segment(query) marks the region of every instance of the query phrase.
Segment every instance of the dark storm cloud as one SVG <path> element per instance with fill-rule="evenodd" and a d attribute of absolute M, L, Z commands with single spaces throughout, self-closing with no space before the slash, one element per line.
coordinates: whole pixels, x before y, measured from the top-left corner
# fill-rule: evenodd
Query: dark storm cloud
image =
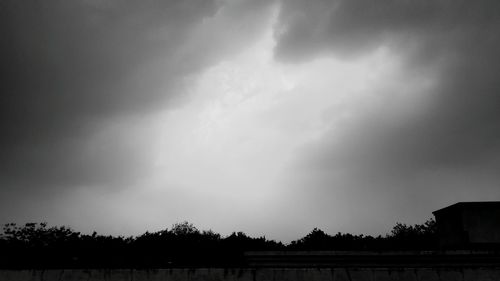
<path fill-rule="evenodd" d="M 261 11 L 270 4 L 263 2 L 236 1 L 229 3 L 206 0 L 172 1 L 101 1 L 97 0 L 65 1 L 3 1 L 0 5 L 0 32 L 2 39 L 0 46 L 0 129 L 0 183 L 3 188 L 38 188 L 46 186 L 63 186 L 107 184 L 113 181 L 127 182 L 149 167 L 139 147 L 128 144 L 125 123 L 130 122 L 130 127 L 140 127 L 141 118 L 153 112 L 179 106 L 187 99 L 186 87 L 197 73 L 221 57 L 245 45 L 246 40 L 252 40 L 260 24 L 253 22 L 266 14 Z M 93 142 L 94 135 L 103 131 L 107 135 L 101 138 L 99 143 Z M 116 123 L 121 124 L 122 132 L 108 132 Z"/>
<path fill-rule="evenodd" d="M 213 15 L 217 9 L 212 1 L 149 1 L 145 4 L 92 1 L 2 1 L 1 22 L 3 41 L 1 47 L 2 103 L 2 127 L 4 131 L 2 142 L 19 142 L 24 136 L 27 141 L 34 138 L 46 138 L 60 130 L 74 125 L 74 121 L 91 116 L 107 115 L 149 106 L 160 99 L 169 98 L 148 88 L 149 83 L 158 84 L 158 79 L 170 80 L 172 75 L 179 75 L 186 68 L 185 61 L 172 61 L 178 64 L 176 68 L 167 69 L 171 73 L 136 73 L 143 67 L 149 67 L 160 54 L 166 57 L 174 55 L 182 45 L 182 41 L 189 29 L 205 17 Z"/>
<path fill-rule="evenodd" d="M 500 181 L 495 171 L 500 165 L 500 39 L 500 4 L 496 1 L 363 1 L 359 0 L 319 1 L 284 1 L 276 30 L 277 45 L 275 49 L 275 57 L 283 62 L 300 63 L 319 56 L 333 56 L 347 60 L 367 55 L 382 47 L 387 48 L 403 61 L 402 71 L 410 78 L 429 77 L 436 80 L 435 86 L 411 94 L 428 96 L 425 106 L 420 106 L 416 114 L 391 114 L 399 101 L 388 98 L 387 92 L 405 91 L 404 86 L 400 89 L 389 88 L 371 89 L 375 93 L 380 92 L 381 104 L 372 112 L 362 113 L 362 117 L 352 121 L 347 128 L 332 127 L 331 131 L 304 152 L 304 163 L 299 167 L 316 175 L 325 190 L 318 192 L 324 196 L 324 191 L 335 195 L 335 190 L 346 188 L 357 190 L 352 193 L 385 204 L 403 199 L 408 204 L 420 204 L 411 189 L 419 189 L 420 194 L 427 194 L 425 200 L 440 198 L 448 203 L 445 194 L 451 197 L 461 194 L 461 200 L 475 200 L 483 194 L 491 194 Z M 454 179 L 452 187 L 443 182 L 439 192 L 431 190 L 437 186 L 429 184 L 429 174 L 441 172 Z M 476 185 L 463 180 L 468 177 L 487 181 Z M 440 181 L 434 177 L 435 185 Z"/>
<path fill-rule="evenodd" d="M 499 20 L 498 14 L 499 6 L 495 1 L 476 1 L 472 3 L 465 1 L 399 1 L 385 0 L 378 2 L 359 0 L 351 1 L 319 0 L 311 1 L 283 1 L 281 12 L 275 30 L 278 42 L 276 50 L 276 56 L 285 60 L 296 61 L 308 56 L 314 56 L 320 53 L 332 53 L 339 57 L 348 57 L 368 52 L 381 45 L 390 45 L 396 48 L 411 47 L 418 47 L 419 51 L 429 51 L 426 56 L 432 56 L 450 48 L 455 49 L 452 45 L 462 43 L 467 45 L 458 48 L 468 48 L 474 45 L 475 40 L 471 42 L 463 41 L 464 37 L 473 36 L 466 39 L 480 39 L 475 37 L 477 30 L 494 36 L 493 31 Z"/>
<path fill-rule="evenodd" d="M 98 157 L 89 162 L 88 155 L 81 154 L 90 133 L 108 119 L 122 115 L 144 113 L 179 99 L 177 90 L 183 76 L 197 68 L 203 62 L 190 60 L 190 54 L 182 53 L 183 44 L 187 39 L 191 30 L 205 18 L 213 16 L 218 8 L 214 1 L 152 1 L 125 1 L 2 1 L 0 8 L 0 33 L 2 37 L 0 48 L 0 74 L 1 80 L 0 125 L 2 136 L 0 140 L 1 170 L 0 176 L 5 186 L 18 181 L 39 185 L 64 183 L 86 179 L 102 178 L 104 171 L 101 163 L 108 167 L 120 169 L 121 160 Z M 117 148 L 110 144 L 107 156 L 126 155 L 128 151 L 116 143 Z M 129 162 L 134 162 L 134 155 L 128 155 Z"/>

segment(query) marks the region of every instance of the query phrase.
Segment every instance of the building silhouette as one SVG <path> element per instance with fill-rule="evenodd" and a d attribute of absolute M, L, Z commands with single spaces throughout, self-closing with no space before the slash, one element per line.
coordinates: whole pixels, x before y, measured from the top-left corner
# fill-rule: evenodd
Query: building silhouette
<path fill-rule="evenodd" d="M 433 213 L 436 219 L 439 244 L 442 249 L 500 249 L 500 201 L 492 201 L 490 202 L 460 202 L 435 211 Z"/>

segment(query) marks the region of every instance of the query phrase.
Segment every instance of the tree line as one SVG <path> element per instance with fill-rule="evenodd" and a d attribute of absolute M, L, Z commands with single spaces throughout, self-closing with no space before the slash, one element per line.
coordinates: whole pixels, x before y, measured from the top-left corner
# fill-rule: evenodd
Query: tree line
<path fill-rule="evenodd" d="M 193 224 L 186 222 L 174 224 L 171 228 L 130 237 L 79 233 L 66 226 L 49 226 L 45 223 L 30 223 L 20 226 L 14 223 L 5 224 L 0 239 L 0 268 L 144 268 L 206 266 L 245 266 L 245 251 L 313 251 L 317 250 L 328 251 L 386 251 L 409 250 L 434 250 L 438 248 L 435 220 L 431 219 L 422 224 L 410 225 L 397 223 L 386 236 L 354 235 L 346 233 L 328 234 L 316 227 L 305 236 L 288 244 L 262 237 L 251 237 L 242 232 L 234 232 L 226 237 L 209 230 L 198 230 Z"/>

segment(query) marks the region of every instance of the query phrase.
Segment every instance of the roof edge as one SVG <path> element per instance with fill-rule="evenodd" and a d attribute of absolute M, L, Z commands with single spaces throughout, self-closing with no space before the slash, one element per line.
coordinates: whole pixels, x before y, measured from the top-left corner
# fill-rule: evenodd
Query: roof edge
<path fill-rule="evenodd" d="M 444 211 L 447 211 L 453 209 L 465 207 L 489 207 L 496 206 L 500 208 L 500 201 L 471 201 L 469 202 L 458 202 L 443 208 L 437 210 L 432 212 L 432 214 L 440 213 Z"/>

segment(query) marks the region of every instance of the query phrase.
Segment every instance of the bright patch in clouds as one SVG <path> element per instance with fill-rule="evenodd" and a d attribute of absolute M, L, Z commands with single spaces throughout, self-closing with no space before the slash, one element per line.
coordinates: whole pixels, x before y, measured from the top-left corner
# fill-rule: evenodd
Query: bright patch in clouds
<path fill-rule="evenodd" d="M 149 115 L 111 121 L 103 126 L 108 128 L 97 135 L 89 148 L 93 154 L 100 155 L 99 144 L 108 144 L 116 134 L 123 138 L 122 161 L 126 161 L 129 152 L 144 170 L 133 182 L 121 183 L 120 190 L 98 191 L 99 187 L 87 187 L 66 195 L 66 199 L 49 216 L 67 225 L 80 220 L 80 231 L 95 230 L 104 233 L 140 233 L 165 228 L 176 222 L 187 220 L 202 228 L 209 228 L 224 234 L 240 230 L 252 235 L 261 235 L 285 241 L 296 238 L 318 225 L 326 229 L 333 225 L 346 226 L 341 217 L 328 214 L 342 212 L 343 204 L 331 205 L 329 210 L 316 210 L 320 205 L 302 200 L 309 187 L 307 183 L 296 190 L 304 178 L 296 170 L 304 148 L 332 133 L 340 136 L 348 134 L 351 126 L 382 108 L 396 117 L 411 115 L 412 109 L 422 106 L 423 97 L 415 94 L 421 87 L 429 87 L 431 80 L 411 79 L 402 72 L 398 58 L 382 47 L 367 55 L 354 60 L 340 60 L 327 56 L 299 64 L 289 64 L 276 61 L 272 53 L 275 44 L 270 26 L 260 39 L 239 53 L 226 57 L 193 79 L 193 84 L 188 89 L 190 100 L 181 107 Z M 331 146 L 343 146 L 333 138 Z M 336 229 L 332 231 L 355 231 L 359 229 Z M 405 84 L 404 91 L 391 91 L 400 87 Z M 72 209 L 62 213 L 58 209 Z M 108 219 L 102 220 L 104 214 Z"/>
<path fill-rule="evenodd" d="M 286 211 L 288 197 L 287 188 L 284 184 L 290 176 L 289 169 L 294 163 L 298 148 L 321 137 L 325 132 L 361 116 L 380 98 L 373 95 L 370 89 L 385 86 L 388 78 L 397 76 L 398 63 L 386 49 L 382 48 L 356 61 L 341 61 L 326 57 L 298 65 L 280 63 L 273 59 L 274 41 L 270 31 L 262 39 L 239 54 L 229 57 L 206 70 L 191 89 L 191 102 L 179 109 L 155 116 L 156 135 L 151 138 L 158 140 L 153 156 L 155 164 L 154 171 L 139 187 L 126 191 L 149 199 L 131 204 L 119 204 L 127 207 L 116 213 L 149 212 L 139 217 L 155 217 L 153 224 L 160 228 L 168 221 L 172 223 L 182 219 L 189 220 L 202 227 L 210 227 L 222 233 L 240 229 L 256 235 L 266 234 L 280 238 L 293 220 L 293 216 L 279 218 L 282 223 L 275 223 L 273 216 Z M 126 198 L 138 198 L 134 195 L 127 194 Z"/>

